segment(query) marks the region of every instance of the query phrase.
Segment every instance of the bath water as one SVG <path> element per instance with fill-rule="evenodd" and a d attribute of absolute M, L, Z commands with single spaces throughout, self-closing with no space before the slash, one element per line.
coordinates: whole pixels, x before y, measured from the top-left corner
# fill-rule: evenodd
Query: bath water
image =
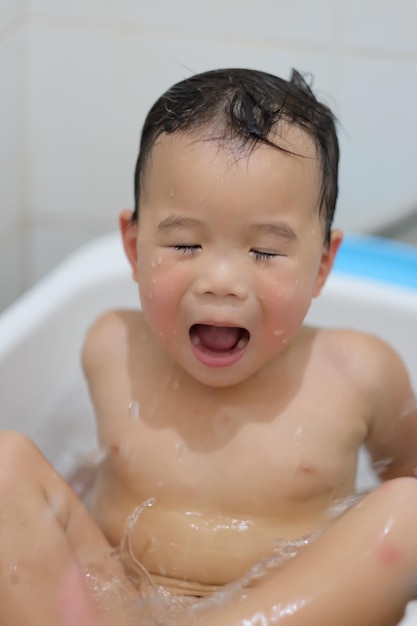
<path fill-rule="evenodd" d="M 305 547 L 322 534 L 320 529 L 294 540 L 277 540 L 270 556 L 258 563 L 239 580 L 224 586 L 222 590 L 201 598 L 173 595 L 154 583 L 150 574 L 133 553 L 131 537 L 134 528 L 140 517 L 148 507 L 152 507 L 157 502 L 153 498 L 144 502 L 133 511 L 126 521 L 125 532 L 121 543 L 114 556 L 121 559 L 125 565 L 128 559 L 129 579 L 137 590 L 137 596 L 132 598 L 131 589 L 125 582 L 114 577 L 110 578 L 92 564 L 86 566 L 84 571 L 87 584 L 100 608 L 106 610 L 118 603 L 123 605 L 125 612 L 134 623 L 143 626 L 174 626 L 178 624 L 192 626 L 200 616 L 222 605 L 226 605 L 245 596 L 245 589 L 271 571 L 275 570 L 294 557 Z M 88 503 L 88 496 L 101 455 L 90 455 L 85 462 L 80 464 L 69 477 L 69 481 L 79 495 Z M 294 613 L 304 603 L 302 598 L 300 604 L 282 607 L 277 604 L 270 616 L 257 615 L 238 626 L 272 626 L 290 611 Z M 335 501 L 329 511 L 329 515 L 334 518 L 339 516 L 362 498 L 363 494 L 356 494 L 342 500 Z"/>
<path fill-rule="evenodd" d="M 280 540 L 276 542 L 273 552 L 268 558 L 257 564 L 241 579 L 208 597 L 198 598 L 172 595 L 153 583 L 149 574 L 133 554 L 130 543 L 130 535 L 138 519 L 145 509 L 153 504 L 152 500 L 143 503 L 131 514 L 126 524 L 126 532 L 117 555 L 119 559 L 123 550 L 130 558 L 129 569 L 133 571 L 136 592 L 134 600 L 124 581 L 107 577 L 91 563 L 85 570 L 85 578 L 99 605 L 105 608 L 112 606 L 115 601 L 124 603 L 126 609 L 132 616 L 132 624 L 143 626 L 175 626 L 179 623 L 191 626 L 201 614 L 245 596 L 245 588 L 298 554 L 303 548 L 316 539 L 320 531 L 293 541 Z M 89 498 L 98 466 L 106 454 L 100 451 L 93 451 L 96 439 L 94 417 L 87 390 L 85 385 L 70 390 L 35 439 L 50 460 L 67 479 L 81 499 L 88 505 Z M 296 606 L 284 607 L 277 605 L 273 615 L 256 615 L 238 626 L 271 626 L 279 621 L 279 616 L 296 610 Z M 359 496 L 354 496 L 343 501 L 334 502 L 330 510 L 330 516 L 337 517 L 356 502 Z M 140 419 L 140 407 L 133 398 L 127 410 L 132 420 Z M 177 453 L 179 463 L 187 450 L 178 447 Z M 373 486 L 365 481 L 365 488 Z"/>

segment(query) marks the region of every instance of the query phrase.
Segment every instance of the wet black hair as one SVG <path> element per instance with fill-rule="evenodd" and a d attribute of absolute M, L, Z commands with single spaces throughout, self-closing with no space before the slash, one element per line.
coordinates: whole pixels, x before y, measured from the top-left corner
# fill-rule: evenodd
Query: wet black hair
<path fill-rule="evenodd" d="M 289 81 L 261 71 L 245 69 L 220 69 L 195 75 L 175 84 L 162 95 L 151 108 L 145 120 L 141 136 L 139 153 L 136 165 L 134 179 L 135 205 L 132 220 L 137 221 L 145 172 L 152 148 L 159 136 L 164 133 L 187 132 L 204 132 L 211 129 L 221 129 L 222 135 L 214 137 L 222 142 L 239 142 L 242 147 L 252 149 L 260 142 L 286 152 L 290 151 L 271 140 L 271 134 L 281 120 L 297 126 L 314 140 L 321 167 L 321 185 L 319 201 L 319 210 L 326 223 L 326 243 L 329 239 L 338 192 L 338 173 L 339 149 L 335 126 L 336 118 L 328 107 L 317 100 L 311 88 L 301 74 L 293 70 Z"/>

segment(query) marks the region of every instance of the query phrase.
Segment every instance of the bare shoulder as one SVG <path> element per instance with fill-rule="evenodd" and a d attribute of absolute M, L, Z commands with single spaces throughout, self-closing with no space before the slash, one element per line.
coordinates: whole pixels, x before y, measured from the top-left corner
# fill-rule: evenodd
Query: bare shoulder
<path fill-rule="evenodd" d="M 126 352 L 129 340 L 133 333 L 139 333 L 143 327 L 143 319 L 141 311 L 131 310 L 112 310 L 101 315 L 90 328 L 87 333 L 84 341 L 82 353 L 82 363 L 84 371 L 87 376 L 92 369 L 96 370 L 103 363 L 107 362 L 107 357 L 111 356 L 112 359 L 123 356 Z"/>
<path fill-rule="evenodd" d="M 339 369 L 347 376 L 357 378 L 365 383 L 370 383 L 392 373 L 396 368 L 404 372 L 405 367 L 401 358 L 394 348 L 382 339 L 372 334 L 350 329 L 319 329 L 317 333 L 316 341 L 332 364 Z"/>
<path fill-rule="evenodd" d="M 333 365 L 339 368 L 351 389 L 363 399 L 368 430 L 365 442 L 380 477 L 384 480 L 407 475 L 415 476 L 415 469 L 417 465 L 417 402 L 406 365 L 396 350 L 383 340 L 370 334 L 347 330 L 330 330 L 317 332 L 317 342 L 322 344 L 329 355 Z"/>
<path fill-rule="evenodd" d="M 335 369 L 351 388 L 353 392 L 360 394 L 367 405 L 369 410 L 369 425 L 374 427 L 378 421 L 382 428 L 386 428 L 388 423 L 404 412 L 404 407 L 408 406 L 414 397 L 408 371 L 404 362 L 396 350 L 390 345 L 379 337 L 370 334 L 352 330 L 343 330 L 330 329 L 318 331 L 316 340 L 321 347 L 331 367 Z"/>

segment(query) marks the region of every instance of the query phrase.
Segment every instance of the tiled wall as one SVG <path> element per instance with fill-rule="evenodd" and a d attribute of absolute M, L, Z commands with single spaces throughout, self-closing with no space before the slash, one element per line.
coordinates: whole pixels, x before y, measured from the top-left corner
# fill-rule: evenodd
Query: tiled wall
<path fill-rule="evenodd" d="M 333 107 L 341 122 L 340 135 L 342 154 L 338 225 L 360 231 L 391 220 L 417 206 L 417 3 L 413 0 L 234 0 L 103 0 L 0 0 L 0 309 L 41 276 L 71 250 L 86 241 L 116 227 L 118 210 L 132 205 L 132 175 L 140 129 L 146 111 L 158 95 L 172 83 L 195 72 L 215 67 L 236 65 L 259 68 L 286 76 L 292 66 L 315 75 L 315 91 Z"/>

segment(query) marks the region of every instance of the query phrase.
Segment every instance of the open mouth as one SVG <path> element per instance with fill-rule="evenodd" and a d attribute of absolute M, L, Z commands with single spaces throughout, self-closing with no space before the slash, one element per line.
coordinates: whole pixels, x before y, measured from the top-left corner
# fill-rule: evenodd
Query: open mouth
<path fill-rule="evenodd" d="M 219 365 L 220 364 L 227 365 L 231 364 L 240 358 L 249 342 L 250 338 L 250 334 L 247 329 L 240 327 L 199 324 L 194 324 L 190 329 L 190 339 L 195 352 L 199 359 L 207 364 Z M 212 363 L 207 362 L 211 357 Z"/>

